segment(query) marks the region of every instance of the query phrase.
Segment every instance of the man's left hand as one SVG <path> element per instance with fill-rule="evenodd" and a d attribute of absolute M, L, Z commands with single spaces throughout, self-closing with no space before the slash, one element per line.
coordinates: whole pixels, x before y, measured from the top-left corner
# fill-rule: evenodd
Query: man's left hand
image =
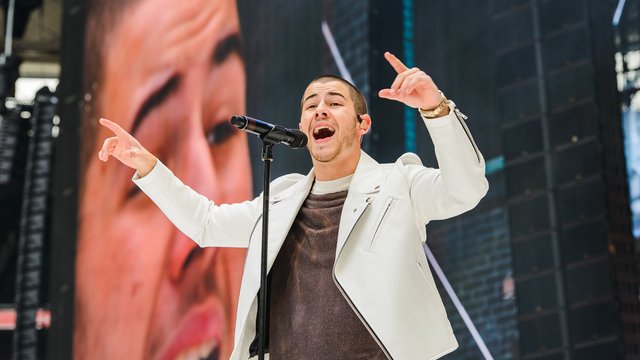
<path fill-rule="evenodd" d="M 398 74 L 390 87 L 379 91 L 379 97 L 398 101 L 414 108 L 420 108 L 424 110 L 430 110 L 435 108 L 441 103 L 443 99 L 437 87 L 431 78 L 423 71 L 416 67 L 409 69 L 395 56 L 388 52 L 384 53 L 385 58 Z M 441 115 L 448 113 L 448 107 Z"/>

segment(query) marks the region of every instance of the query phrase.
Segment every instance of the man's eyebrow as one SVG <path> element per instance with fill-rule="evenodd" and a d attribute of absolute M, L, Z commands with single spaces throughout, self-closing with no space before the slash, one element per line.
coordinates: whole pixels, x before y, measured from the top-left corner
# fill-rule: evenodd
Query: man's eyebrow
<path fill-rule="evenodd" d="M 318 96 L 318 94 L 314 93 L 312 94 L 311 94 L 305 98 L 303 99 L 302 104 L 303 104 L 308 100 L 314 97 Z"/>
<path fill-rule="evenodd" d="M 329 92 L 326 94 L 330 95 L 337 96 L 341 97 L 346 100 L 346 97 L 342 94 L 338 92 Z M 313 93 L 305 98 L 302 103 L 304 104 L 305 102 L 311 98 L 312 98 L 319 95 L 317 93 Z"/>
<path fill-rule="evenodd" d="M 176 90 L 180 82 L 181 77 L 178 75 L 173 75 L 158 89 L 151 94 L 142 104 L 134 119 L 131 131 L 131 135 L 135 135 L 136 131 L 145 117 L 156 107 L 166 100 L 169 95 Z"/>
<path fill-rule="evenodd" d="M 212 54 L 212 58 L 213 64 L 220 65 L 232 55 L 237 54 L 241 59 L 244 63 L 244 56 L 242 42 L 240 34 L 236 32 L 227 36 L 219 41 L 216 45 L 214 49 Z"/>
<path fill-rule="evenodd" d="M 339 96 L 346 100 L 346 97 L 342 94 L 338 92 L 329 92 L 328 95 L 330 95 Z"/>

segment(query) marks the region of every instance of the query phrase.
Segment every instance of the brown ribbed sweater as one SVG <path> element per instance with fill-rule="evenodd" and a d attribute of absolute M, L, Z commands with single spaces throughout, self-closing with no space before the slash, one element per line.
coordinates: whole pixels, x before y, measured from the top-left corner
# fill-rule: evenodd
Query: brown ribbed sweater
<path fill-rule="evenodd" d="M 381 349 L 340 292 L 333 280 L 332 272 L 335 256 L 340 217 L 347 191 L 320 195 L 310 194 L 302 206 L 278 255 L 271 270 L 269 354 L 271 360 L 290 359 L 387 359 Z"/>

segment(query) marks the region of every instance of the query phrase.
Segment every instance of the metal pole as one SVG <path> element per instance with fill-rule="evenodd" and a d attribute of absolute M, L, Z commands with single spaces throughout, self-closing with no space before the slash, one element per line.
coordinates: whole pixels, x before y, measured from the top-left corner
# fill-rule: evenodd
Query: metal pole
<path fill-rule="evenodd" d="M 267 333 L 269 330 L 267 325 L 268 301 L 267 294 L 268 294 L 267 269 L 266 271 L 267 263 L 268 227 L 270 176 L 270 166 L 273 159 L 273 155 L 272 150 L 273 144 L 263 137 L 263 141 L 262 159 L 264 163 L 264 178 L 263 199 L 262 234 L 261 265 L 260 290 L 258 296 L 258 360 L 265 360 L 265 354 Z"/>

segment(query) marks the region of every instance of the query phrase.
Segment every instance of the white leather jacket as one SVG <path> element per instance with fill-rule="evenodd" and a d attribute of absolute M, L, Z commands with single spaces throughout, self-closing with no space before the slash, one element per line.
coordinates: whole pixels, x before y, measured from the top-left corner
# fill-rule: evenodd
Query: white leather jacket
<path fill-rule="evenodd" d="M 464 122 L 465 117 L 457 110 L 441 118 L 423 119 L 434 143 L 439 169 L 424 167 L 416 154 L 406 153 L 393 164 L 379 164 L 363 151 L 352 179 L 341 216 L 334 269 L 334 280 L 339 289 L 390 359 L 436 359 L 456 349 L 457 344 L 423 251 L 422 242 L 426 241 L 425 225 L 432 220 L 446 219 L 472 209 L 488 191 L 488 183 L 484 175 L 485 163 Z M 181 183 L 163 164 L 159 163 L 148 175 L 134 180 L 179 229 L 201 246 L 248 247 L 238 306 L 235 333 L 235 347 L 231 359 L 248 359 L 250 345 L 256 334 L 257 293 L 259 289 L 262 197 L 237 204 L 218 206 Z M 271 187 L 268 262 L 270 268 L 302 204 L 310 191 L 314 178 L 313 168 L 308 175 L 292 174 L 274 180 Z"/>

